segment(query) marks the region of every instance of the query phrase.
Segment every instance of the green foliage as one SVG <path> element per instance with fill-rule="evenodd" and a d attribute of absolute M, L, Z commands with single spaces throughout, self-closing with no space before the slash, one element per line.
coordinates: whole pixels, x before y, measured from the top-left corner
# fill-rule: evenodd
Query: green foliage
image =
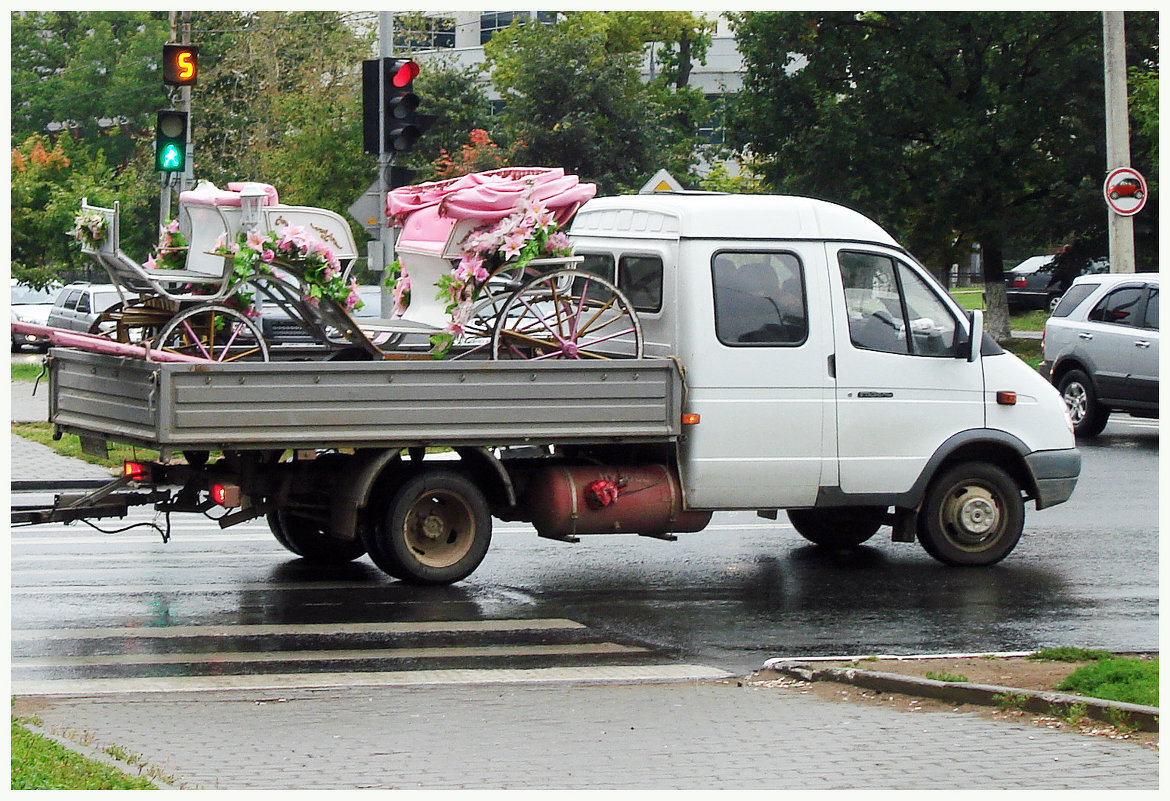
<path fill-rule="evenodd" d="M 444 151 L 454 158 L 476 130 L 491 131 L 490 106 L 486 91 L 479 79 L 481 70 L 479 66 L 461 66 L 450 56 L 428 57 L 421 64 L 420 73 L 414 83 L 414 89 L 420 100 L 419 112 L 435 116 L 435 121 L 419 140 L 415 148 L 403 162 L 420 171 L 418 181 L 443 177 L 434 171 L 433 163 Z"/>
<path fill-rule="evenodd" d="M 516 25 L 496 35 L 484 50 L 493 65 L 492 78 L 506 103 L 500 117 L 502 133 L 513 154 L 513 163 L 559 166 L 599 185 L 600 194 L 613 194 L 636 187 L 651 174 L 657 157 L 656 124 L 662 111 L 639 78 L 635 54 L 607 52 L 605 35 L 579 23 L 589 20 L 584 15 L 551 27 L 540 24 Z"/>
<path fill-rule="evenodd" d="M 960 674 L 954 674 L 942 669 L 941 671 L 928 671 L 924 674 L 925 678 L 937 681 L 955 683 L 963 683 L 971 681 L 967 676 Z"/>
<path fill-rule="evenodd" d="M 1038 661 L 1057 661 L 1068 662 L 1095 661 L 1112 658 L 1113 654 L 1107 651 L 1096 649 L 1091 649 L 1079 647 L 1062 646 L 1042 649 L 1028 655 L 1026 659 Z"/>
<path fill-rule="evenodd" d="M 982 244 L 988 282 L 999 280 L 1005 242 L 1069 242 L 1098 235 L 1106 224 L 1099 190 L 1104 166 L 1102 41 L 1100 14 L 1081 12 L 753 12 L 731 15 L 746 69 L 736 125 L 743 127 L 752 150 L 763 158 L 765 178 L 776 189 L 810 194 L 865 210 L 928 263 L 952 264 L 976 242 Z M 1156 64 L 1156 15 L 1130 12 L 1125 17 L 1132 59 Z M 1156 268 L 1156 230 L 1146 236 L 1147 268 Z M 1156 224 L 1156 211 L 1144 223 Z"/>
<path fill-rule="evenodd" d="M 112 445 L 106 458 L 96 457 L 86 453 L 81 448 L 79 437 L 72 434 L 65 434 L 59 439 L 53 439 L 53 425 L 47 422 L 11 422 L 12 433 L 51 448 L 61 455 L 80 459 L 89 463 L 118 470 L 126 460 L 139 459 L 156 460 L 160 455 L 154 450 L 122 445 Z"/>
<path fill-rule="evenodd" d="M 1004 711 L 1013 711 L 1024 710 L 1030 697 L 1025 694 L 1019 693 L 998 693 L 992 697 L 998 708 Z"/>
<path fill-rule="evenodd" d="M 1159 659 L 1151 660 L 1114 657 L 1100 660 L 1079 668 L 1057 685 L 1057 689 L 1097 698 L 1158 707 Z"/>
<path fill-rule="evenodd" d="M 125 790 L 158 789 L 147 778 L 130 776 L 108 765 L 84 757 L 47 738 L 29 731 L 13 716 L 11 727 L 11 790 L 61 789 L 70 790 L 74 789 L 89 790 L 118 789 Z"/>

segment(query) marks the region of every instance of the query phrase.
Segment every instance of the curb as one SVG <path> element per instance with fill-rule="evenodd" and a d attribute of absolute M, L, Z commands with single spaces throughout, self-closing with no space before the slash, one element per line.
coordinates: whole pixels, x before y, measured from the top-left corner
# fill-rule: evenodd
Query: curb
<path fill-rule="evenodd" d="M 1045 715 L 1060 714 L 1075 706 L 1083 707 L 1088 717 L 1111 724 L 1121 721 L 1142 731 L 1158 732 L 1159 708 L 1054 692 L 1029 690 L 964 682 L 948 682 L 855 668 L 816 667 L 811 664 L 797 661 L 787 663 L 774 660 L 765 670 L 804 681 L 833 681 L 879 691 L 932 698 L 952 703 L 1013 708 Z"/>

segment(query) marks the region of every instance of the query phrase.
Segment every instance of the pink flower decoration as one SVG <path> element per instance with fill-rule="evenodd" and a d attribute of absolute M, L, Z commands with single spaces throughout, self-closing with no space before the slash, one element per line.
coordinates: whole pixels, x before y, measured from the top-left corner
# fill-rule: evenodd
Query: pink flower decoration
<path fill-rule="evenodd" d="M 266 263 L 272 263 L 275 258 L 275 252 L 269 248 L 265 247 L 260 253 L 260 259 Z"/>

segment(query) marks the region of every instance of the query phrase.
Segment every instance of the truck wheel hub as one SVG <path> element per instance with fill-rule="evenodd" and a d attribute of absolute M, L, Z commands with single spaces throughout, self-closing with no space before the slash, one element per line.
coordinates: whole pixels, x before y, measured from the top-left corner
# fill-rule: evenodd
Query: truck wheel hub
<path fill-rule="evenodd" d="M 445 521 L 439 515 L 431 514 L 421 520 L 420 533 L 426 538 L 432 540 L 438 540 L 444 536 L 447 529 Z"/>
<path fill-rule="evenodd" d="M 990 499 L 980 496 L 974 496 L 966 499 L 961 506 L 959 515 L 960 523 L 965 530 L 974 534 L 985 534 L 992 530 L 997 524 L 997 511 Z"/>

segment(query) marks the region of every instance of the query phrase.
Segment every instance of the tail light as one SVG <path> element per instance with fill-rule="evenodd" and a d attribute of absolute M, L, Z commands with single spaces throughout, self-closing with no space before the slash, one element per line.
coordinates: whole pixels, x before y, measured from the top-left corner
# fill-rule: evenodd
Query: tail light
<path fill-rule="evenodd" d="M 1012 287 L 1017 289 L 1026 288 L 1027 284 L 1026 279 L 1021 277 L 1017 277 L 1013 279 Z"/>
<path fill-rule="evenodd" d="M 148 482 L 152 481 L 152 465 L 149 463 L 134 461 L 125 461 L 123 465 L 123 476 L 133 481 Z"/>
<path fill-rule="evenodd" d="M 226 508 L 240 507 L 242 494 L 239 486 L 227 483 L 217 483 L 212 486 L 211 491 L 211 498 L 217 504 Z"/>

